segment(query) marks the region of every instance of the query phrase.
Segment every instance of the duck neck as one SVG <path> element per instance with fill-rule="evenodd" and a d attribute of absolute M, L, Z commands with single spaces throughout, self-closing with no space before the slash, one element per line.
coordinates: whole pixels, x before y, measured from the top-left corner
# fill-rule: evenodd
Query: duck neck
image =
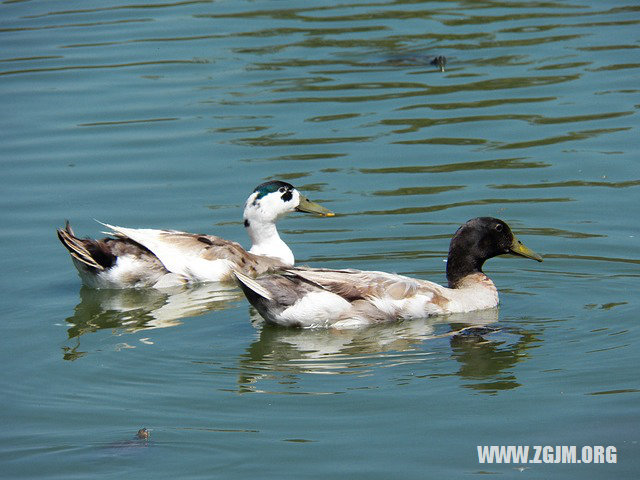
<path fill-rule="evenodd" d="M 249 218 L 245 216 L 244 224 L 252 243 L 251 249 L 248 251 L 253 254 L 278 258 L 288 265 L 293 266 L 295 261 L 293 253 L 284 241 L 279 236 L 275 223 L 271 221 L 263 221 L 253 218 Z"/>
<path fill-rule="evenodd" d="M 465 248 L 461 246 L 455 246 L 452 242 L 447 261 L 446 274 L 449 288 L 459 288 L 464 278 L 475 273 L 482 273 L 482 268 L 484 260 L 474 253 L 474 248 Z"/>

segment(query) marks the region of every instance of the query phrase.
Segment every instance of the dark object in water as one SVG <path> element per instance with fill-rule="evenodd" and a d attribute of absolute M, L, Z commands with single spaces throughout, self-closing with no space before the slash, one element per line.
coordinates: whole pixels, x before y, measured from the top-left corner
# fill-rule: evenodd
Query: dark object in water
<path fill-rule="evenodd" d="M 445 67 L 447 62 L 446 57 L 442 56 L 436 56 L 430 63 L 430 64 L 438 67 L 441 72 L 445 72 Z"/>
<path fill-rule="evenodd" d="M 112 455 L 126 455 L 141 451 L 141 449 L 146 449 L 150 444 L 149 439 L 151 431 L 146 428 L 141 428 L 131 439 L 112 443 L 105 446 L 105 453 Z"/>
<path fill-rule="evenodd" d="M 494 327 L 488 326 L 471 326 L 459 330 L 452 337 L 452 341 L 462 341 L 475 342 L 484 340 L 484 336 L 489 334 L 498 332 L 500 329 Z"/>
<path fill-rule="evenodd" d="M 446 57 L 441 55 L 433 57 L 417 54 L 413 54 L 409 55 L 402 55 L 393 57 L 381 63 L 396 66 L 408 66 L 431 65 L 436 66 L 442 72 L 444 72 L 447 61 Z"/>

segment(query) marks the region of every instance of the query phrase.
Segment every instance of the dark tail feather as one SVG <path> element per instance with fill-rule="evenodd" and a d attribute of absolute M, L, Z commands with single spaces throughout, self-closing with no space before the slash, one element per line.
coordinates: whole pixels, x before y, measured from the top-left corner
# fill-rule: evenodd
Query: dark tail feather
<path fill-rule="evenodd" d="M 234 270 L 233 273 L 237 280 L 246 297 L 254 306 L 258 303 L 268 301 L 272 301 L 272 297 L 270 293 L 252 278 L 245 275 L 238 271 Z"/>
<path fill-rule="evenodd" d="M 238 271 L 234 271 L 233 273 L 236 278 L 239 285 L 245 296 L 249 302 L 267 322 L 276 323 L 278 322 L 274 319 L 273 320 L 269 307 L 274 305 L 273 297 L 269 291 L 252 278 L 245 275 Z"/>
<path fill-rule="evenodd" d="M 68 220 L 67 220 L 64 229 L 57 229 L 57 234 L 59 239 L 63 245 L 69 252 L 71 256 L 75 259 L 91 268 L 104 271 L 105 267 L 96 261 L 87 247 L 90 244 L 97 243 L 96 241 L 88 239 L 80 239 L 76 237 L 72 229 Z"/>

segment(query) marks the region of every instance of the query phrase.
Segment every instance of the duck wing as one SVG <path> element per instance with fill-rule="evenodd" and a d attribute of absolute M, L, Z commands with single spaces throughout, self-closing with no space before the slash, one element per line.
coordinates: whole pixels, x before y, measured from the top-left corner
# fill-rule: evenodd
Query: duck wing
<path fill-rule="evenodd" d="M 280 269 L 277 274 L 260 277 L 254 280 L 235 273 L 247 298 L 267 321 L 285 326 L 351 328 L 376 323 L 411 318 L 422 318 L 436 314 L 446 313 L 449 301 L 446 297 L 446 289 L 433 283 L 389 273 L 372 271 L 320 269 L 303 267 Z"/>
<path fill-rule="evenodd" d="M 286 269 L 287 273 L 300 277 L 351 302 L 358 300 L 371 300 L 377 298 L 386 298 L 394 300 L 406 300 L 416 296 L 428 297 L 433 301 L 437 301 L 440 296 L 445 301 L 445 288 L 435 283 L 380 271 L 364 271 L 352 269 L 327 269 L 299 267 Z"/>
<path fill-rule="evenodd" d="M 129 239 L 141 245 L 150 251 L 159 259 L 168 271 L 185 277 L 193 281 L 215 281 L 228 280 L 233 269 L 239 270 L 247 275 L 254 276 L 264 273 L 273 268 L 284 266 L 281 261 L 270 257 L 254 255 L 246 251 L 240 244 L 212 235 L 196 234 L 173 230 L 143 229 L 127 228 L 101 223 L 112 231 L 106 233 L 121 238 Z"/>

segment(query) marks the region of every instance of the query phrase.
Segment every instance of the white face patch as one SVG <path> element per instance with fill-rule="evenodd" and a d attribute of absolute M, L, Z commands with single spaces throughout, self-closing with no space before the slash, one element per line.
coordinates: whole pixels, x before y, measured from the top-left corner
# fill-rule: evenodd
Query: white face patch
<path fill-rule="evenodd" d="M 282 216 L 294 211 L 298 206 L 300 202 L 300 193 L 295 189 L 291 190 L 287 190 L 283 188 L 259 197 L 259 192 L 254 192 L 246 202 L 244 218 L 250 222 L 274 222 Z"/>

